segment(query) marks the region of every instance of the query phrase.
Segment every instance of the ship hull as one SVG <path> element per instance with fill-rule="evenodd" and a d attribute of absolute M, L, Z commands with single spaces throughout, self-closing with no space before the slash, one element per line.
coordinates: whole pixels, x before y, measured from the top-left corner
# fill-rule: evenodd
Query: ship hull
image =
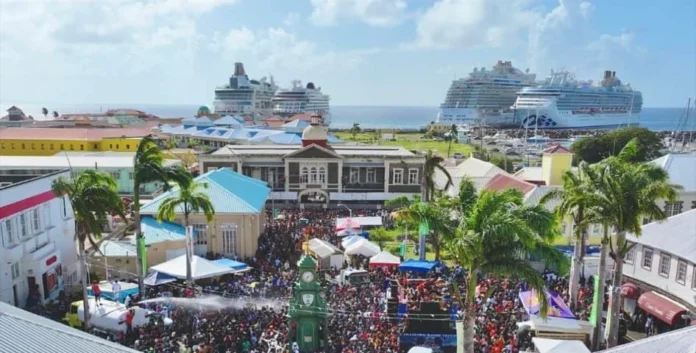
<path fill-rule="evenodd" d="M 522 128 L 555 129 L 606 129 L 632 125 L 639 125 L 639 114 L 635 113 L 631 114 L 627 113 L 575 113 L 568 111 L 560 111 L 556 109 L 544 108 L 540 109 L 518 110 L 515 115 L 515 119 Z"/>
<path fill-rule="evenodd" d="M 460 125 L 465 125 L 476 126 L 481 125 L 493 127 L 519 125 L 519 123 L 514 120 L 514 114 L 511 112 L 505 112 L 497 114 L 489 114 L 477 109 L 471 108 L 441 108 L 438 117 L 438 123 L 450 123 Z"/>

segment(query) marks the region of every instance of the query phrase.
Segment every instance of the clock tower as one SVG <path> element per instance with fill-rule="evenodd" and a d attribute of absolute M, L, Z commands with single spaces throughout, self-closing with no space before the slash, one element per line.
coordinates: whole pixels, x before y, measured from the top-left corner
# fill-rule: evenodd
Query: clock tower
<path fill-rule="evenodd" d="M 325 349 L 328 341 L 328 313 L 325 300 L 321 297 L 321 287 L 317 278 L 317 262 L 310 256 L 306 254 L 298 261 L 299 272 L 298 281 L 294 284 L 293 295 L 289 307 L 289 312 L 291 335 L 290 333 L 289 340 L 291 351 L 295 342 L 301 352 L 313 352 L 319 349 Z"/>

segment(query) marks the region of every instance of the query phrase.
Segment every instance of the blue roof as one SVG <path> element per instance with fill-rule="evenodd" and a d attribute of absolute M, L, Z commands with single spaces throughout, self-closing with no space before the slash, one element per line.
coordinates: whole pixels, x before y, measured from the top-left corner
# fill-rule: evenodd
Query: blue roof
<path fill-rule="evenodd" d="M 229 259 L 225 258 L 220 258 L 222 259 L 215 260 L 212 262 L 218 265 L 236 270 L 244 270 L 248 268 L 248 265 L 244 263 Z"/>
<path fill-rule="evenodd" d="M 304 128 L 310 125 L 309 123 L 303 120 L 299 119 L 295 119 L 295 120 L 290 121 L 282 125 L 282 127 L 295 128 Z"/>
<path fill-rule="evenodd" d="M 438 263 L 437 261 L 424 261 L 412 260 L 408 260 L 400 264 L 399 269 L 400 271 L 405 272 L 410 271 L 418 273 L 426 273 L 432 270 Z"/>
<path fill-rule="evenodd" d="M 162 222 L 158 222 L 154 217 L 141 217 L 141 230 L 145 237 L 145 241 L 146 245 L 166 241 L 173 241 L 185 239 L 185 228 L 178 224 L 166 221 Z M 131 243 L 135 245 L 136 243 L 135 238 L 131 238 Z"/>
<path fill-rule="evenodd" d="M 212 122 L 215 125 L 244 125 L 245 121 L 241 118 L 233 116 L 224 116 Z"/>
<path fill-rule="evenodd" d="M 214 170 L 195 178 L 196 183 L 208 184 L 208 188 L 199 188 L 200 191 L 208 195 L 216 213 L 249 214 L 257 214 L 263 211 L 265 204 L 270 192 L 266 182 L 245 176 L 226 168 Z M 173 195 L 178 194 L 179 190 L 177 187 L 159 196 L 149 203 L 141 207 L 141 214 L 156 214 L 160 204 L 165 200 Z M 183 213 L 183 209 L 180 208 L 178 213 Z"/>

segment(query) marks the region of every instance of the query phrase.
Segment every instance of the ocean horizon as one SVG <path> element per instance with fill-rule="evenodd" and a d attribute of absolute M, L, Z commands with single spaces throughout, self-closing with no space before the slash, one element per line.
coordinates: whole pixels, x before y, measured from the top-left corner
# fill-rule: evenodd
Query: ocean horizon
<path fill-rule="evenodd" d="M 330 127 L 336 129 L 346 129 L 357 123 L 364 129 L 372 129 L 377 128 L 418 129 L 423 127 L 435 120 L 438 112 L 438 107 L 434 106 L 332 106 Z M 4 113 L 10 106 L 15 105 L 39 121 L 45 119 L 41 113 L 43 107 L 49 110 L 49 120 L 51 111 L 56 111 L 61 114 L 90 113 L 104 112 L 110 109 L 137 109 L 164 118 L 193 117 L 200 105 L 188 104 L 175 105 L 169 104 L 112 104 L 108 105 L 92 104 L 58 104 L 50 105 L 28 104 L 14 104 L 0 101 L 0 110 Z M 671 107 L 673 108 L 643 108 L 639 120 L 639 125 L 654 131 L 669 131 L 678 130 L 683 131 L 696 130 L 696 116 L 692 113 L 687 124 L 683 124 L 686 108 Z"/>

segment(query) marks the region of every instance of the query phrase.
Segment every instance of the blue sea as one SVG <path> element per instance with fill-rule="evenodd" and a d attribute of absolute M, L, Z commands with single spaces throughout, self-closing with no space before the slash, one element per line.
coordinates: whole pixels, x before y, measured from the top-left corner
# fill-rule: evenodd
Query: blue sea
<path fill-rule="evenodd" d="M 438 107 L 402 106 L 332 106 L 332 116 L 331 127 L 339 129 L 352 127 L 353 123 L 357 123 L 363 128 L 388 128 L 417 129 L 425 126 L 436 118 L 438 111 Z M 96 113 L 110 109 L 125 108 L 137 109 L 161 117 L 192 117 L 196 112 L 199 105 L 149 105 L 145 104 L 113 105 L 85 104 L 81 105 L 48 105 L 44 106 L 50 111 L 56 111 L 63 114 L 74 113 Z M 640 125 L 655 131 L 671 131 L 677 129 L 680 119 L 684 119 L 685 113 L 685 108 L 643 108 L 640 118 Z M 11 105 L 15 105 L 34 118 L 43 119 L 41 112 L 43 105 L 33 104 L 22 104 L 3 101 L 0 105 L 0 110 L 4 113 Z M 696 117 L 692 115 L 686 127 L 682 127 L 681 131 L 696 128 Z"/>

